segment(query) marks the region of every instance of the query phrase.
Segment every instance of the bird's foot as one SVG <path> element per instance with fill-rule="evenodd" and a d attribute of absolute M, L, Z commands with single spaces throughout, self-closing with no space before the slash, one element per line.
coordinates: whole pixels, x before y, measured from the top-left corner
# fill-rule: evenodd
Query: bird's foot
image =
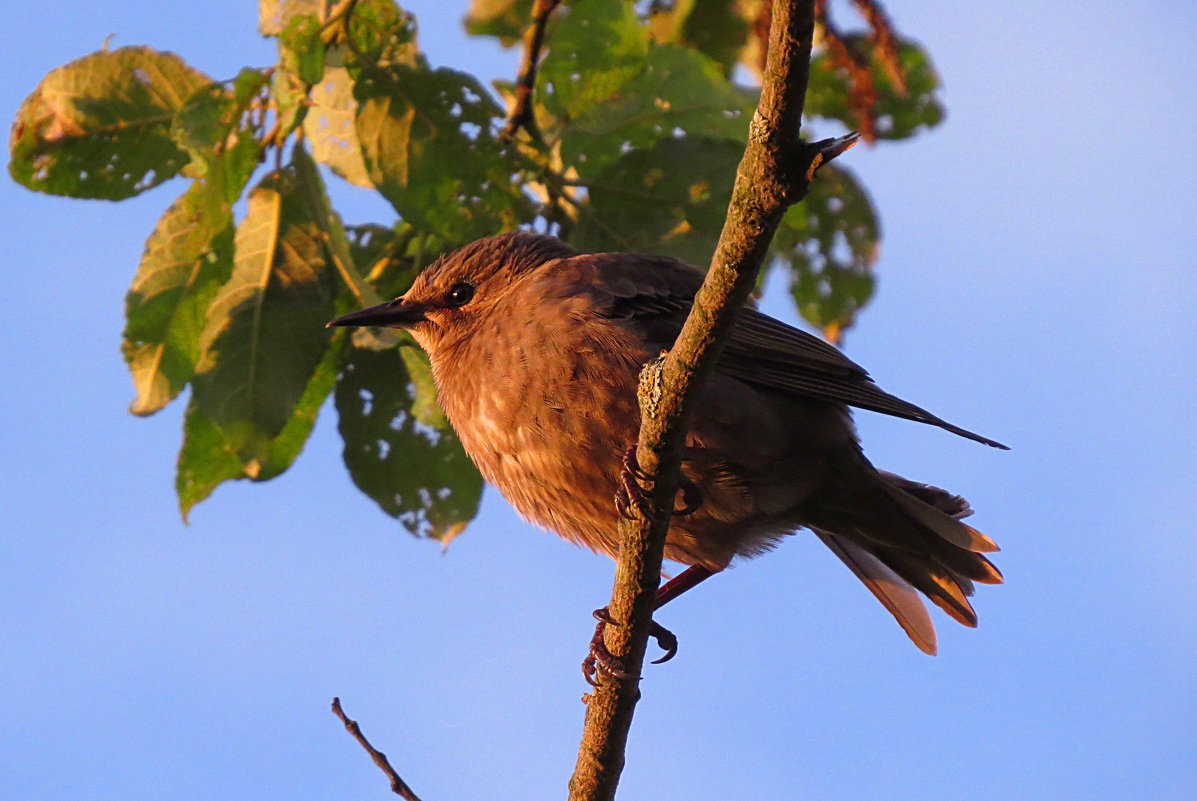
<path fill-rule="evenodd" d="M 618 625 L 611 616 L 608 609 L 605 607 L 594 611 L 593 615 L 598 622 L 589 645 L 589 653 L 582 663 L 582 671 L 587 682 L 593 686 L 597 686 L 597 674 L 600 669 L 617 678 L 640 678 L 627 673 L 621 660 L 610 652 L 605 645 L 604 632 L 607 625 Z M 650 635 L 665 652 L 660 658 L 653 660 L 652 664 L 659 664 L 670 660 L 676 655 L 678 648 L 677 636 L 659 624 L 655 620 L 651 622 Z"/>
<path fill-rule="evenodd" d="M 648 477 L 639 465 L 637 455 L 637 446 L 633 445 L 626 450 L 623 456 L 619 482 L 619 489 L 616 495 L 616 504 L 621 516 L 630 518 L 633 507 L 646 519 L 651 516 L 651 506 L 649 493 L 641 483 Z M 684 506 L 680 509 L 674 509 L 672 514 L 676 516 L 688 516 L 700 508 L 703 501 L 701 491 L 695 483 L 682 476 L 679 485 Z"/>

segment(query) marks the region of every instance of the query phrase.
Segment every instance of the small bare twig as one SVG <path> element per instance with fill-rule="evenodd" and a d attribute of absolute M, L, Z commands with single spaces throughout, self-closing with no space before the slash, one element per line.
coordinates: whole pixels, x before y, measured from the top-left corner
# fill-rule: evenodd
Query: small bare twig
<path fill-rule="evenodd" d="M 541 136 L 535 121 L 535 116 L 532 103 L 537 71 L 548 21 L 552 13 L 560 4 L 562 0 L 535 0 L 532 12 L 532 20 L 524 35 L 524 51 L 516 88 L 516 94 L 504 126 L 499 135 L 502 141 L 511 141 L 522 126 L 534 140 L 540 140 Z"/>
<path fill-rule="evenodd" d="M 391 766 L 385 754 L 374 748 L 363 734 L 357 722 L 347 717 L 342 709 L 339 697 L 334 697 L 331 707 L 334 714 L 341 720 L 345 727 L 370 756 L 374 762 L 390 780 L 392 792 L 409 801 L 421 801 L 415 793 L 403 780 Z"/>

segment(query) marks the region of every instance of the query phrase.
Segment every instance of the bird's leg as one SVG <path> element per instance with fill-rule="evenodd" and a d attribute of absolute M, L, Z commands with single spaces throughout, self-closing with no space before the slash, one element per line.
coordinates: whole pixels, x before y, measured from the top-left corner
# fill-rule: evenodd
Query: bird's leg
<path fill-rule="evenodd" d="M 597 669 L 601 669 L 618 678 L 629 678 L 620 659 L 609 652 L 605 644 L 604 633 L 607 624 L 618 625 L 611 616 L 608 607 L 593 611 L 593 615 L 598 621 L 589 648 L 588 655 L 582 664 L 583 673 L 588 683 L 595 686 Z M 699 565 L 692 565 L 685 571 L 659 587 L 654 600 L 654 610 L 658 609 L 712 575 L 714 571 Z M 653 620 L 649 632 L 665 654 L 651 663 L 658 664 L 671 660 L 676 654 L 678 649 L 678 639 L 673 633 Z"/>
<path fill-rule="evenodd" d="M 624 452 L 619 479 L 619 489 L 616 494 L 616 503 L 621 516 L 630 517 L 630 509 L 634 507 L 647 519 L 652 511 L 648 493 L 640 482 L 648 477 L 639 465 L 636 453 L 638 447 L 633 445 Z M 682 475 L 679 482 L 679 487 L 682 493 L 683 508 L 672 510 L 674 516 L 688 516 L 700 508 L 703 501 L 701 491 L 696 484 Z"/>

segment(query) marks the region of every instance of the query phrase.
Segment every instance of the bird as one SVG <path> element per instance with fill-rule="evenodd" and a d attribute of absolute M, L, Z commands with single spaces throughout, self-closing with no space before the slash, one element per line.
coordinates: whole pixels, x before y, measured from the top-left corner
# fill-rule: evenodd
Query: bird
<path fill-rule="evenodd" d="M 548 234 L 515 230 L 475 241 L 435 260 L 397 299 L 337 317 L 329 325 L 404 328 L 427 353 L 443 410 L 473 463 L 524 518 L 574 543 L 617 557 L 620 498 L 627 481 L 627 457 L 639 431 L 638 378 L 643 366 L 673 345 L 703 280 L 703 272 L 675 258 L 649 254 L 580 252 Z M 657 607 L 738 560 L 759 556 L 801 528 L 811 531 L 861 580 L 923 653 L 937 653 L 936 631 L 920 594 L 965 626 L 975 627 L 974 584 L 1002 584 L 1003 576 L 985 555 L 999 550 L 995 541 L 961 521 L 973 511 L 959 495 L 875 468 L 863 453 L 849 406 L 925 423 L 998 449 L 1007 446 L 959 427 L 882 390 L 864 369 L 820 338 L 746 306 L 739 315 L 698 400 L 684 446 L 679 511 L 672 516 L 663 554 L 688 569 L 659 589 Z"/>

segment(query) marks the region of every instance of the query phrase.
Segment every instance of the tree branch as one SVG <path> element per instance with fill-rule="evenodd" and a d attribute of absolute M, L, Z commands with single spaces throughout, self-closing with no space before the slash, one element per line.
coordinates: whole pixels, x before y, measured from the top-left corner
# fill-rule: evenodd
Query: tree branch
<path fill-rule="evenodd" d="M 773 236 L 786 209 L 803 198 L 816 169 L 855 143 L 856 135 L 809 145 L 799 138 L 814 26 L 814 0 L 774 0 L 768 53 L 759 104 L 750 127 L 747 147 L 737 172 L 728 214 L 710 269 L 672 351 L 644 367 L 639 385 L 642 422 L 637 453 L 654 514 L 625 521 L 620 526 L 621 548 L 609 613 L 618 624 L 606 627 L 607 650 L 620 659 L 629 678 L 619 679 L 601 670 L 597 686 L 589 696 L 582 742 L 570 788 L 570 801 L 611 801 L 624 763 L 624 751 L 639 690 L 639 679 L 661 570 L 664 542 L 679 482 L 679 470 L 689 414 L 739 310 L 753 290 Z"/>
<path fill-rule="evenodd" d="M 407 801 L 421 801 L 415 793 L 397 773 L 390 764 L 388 759 L 384 753 L 375 749 L 365 737 L 356 721 L 348 718 L 342 708 L 339 697 L 334 697 L 331 708 L 333 712 L 342 722 L 348 731 L 370 756 L 376 765 L 380 768 L 390 781 L 392 792 L 400 796 Z"/>

